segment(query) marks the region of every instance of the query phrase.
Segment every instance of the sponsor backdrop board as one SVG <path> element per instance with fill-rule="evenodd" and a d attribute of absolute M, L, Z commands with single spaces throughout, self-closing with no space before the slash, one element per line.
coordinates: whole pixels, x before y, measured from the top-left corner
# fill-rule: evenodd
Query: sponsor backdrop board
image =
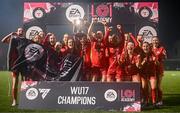
<path fill-rule="evenodd" d="M 38 81 L 40 82 L 34 81 L 24 81 L 26 82 L 22 82 L 20 95 L 19 108 L 22 109 L 99 109 L 110 110 L 131 111 L 140 111 L 141 109 L 140 98 L 140 84 L 138 83 L 126 82 L 114 83 L 116 82 L 111 83 L 103 82 L 105 83 L 99 82 L 59 82 Z"/>
<path fill-rule="evenodd" d="M 116 24 L 122 24 L 126 33 L 130 32 L 134 35 L 143 35 L 144 41 L 151 42 L 152 37 L 158 35 L 158 21 L 159 17 L 158 10 L 158 2 L 94 2 L 90 3 L 66 2 L 24 2 L 24 16 L 23 18 L 24 28 L 26 32 L 26 38 L 30 39 L 34 37 L 39 31 L 49 32 L 50 31 L 54 33 L 59 37 L 63 37 L 63 34 L 67 33 L 71 34 L 79 32 L 87 33 L 87 30 L 91 21 L 92 17 L 96 15 L 99 21 L 105 20 L 110 23 L 114 31 Z M 97 30 L 102 30 L 104 26 L 97 24 L 95 28 Z M 59 26 L 54 30 L 47 26 Z M 79 22 L 82 27 L 74 25 Z M 66 26 L 68 27 L 61 27 Z"/>

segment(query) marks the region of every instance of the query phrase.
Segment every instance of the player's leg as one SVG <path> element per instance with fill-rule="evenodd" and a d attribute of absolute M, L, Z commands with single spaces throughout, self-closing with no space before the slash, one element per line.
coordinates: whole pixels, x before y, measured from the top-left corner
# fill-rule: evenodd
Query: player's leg
<path fill-rule="evenodd" d="M 100 70 L 102 76 L 101 81 L 101 82 L 105 82 L 107 78 L 107 69 L 105 68 L 101 69 Z"/>
<path fill-rule="evenodd" d="M 86 80 L 89 81 L 91 80 L 91 68 L 90 67 L 86 70 L 86 74 L 85 77 L 86 75 Z"/>
<path fill-rule="evenodd" d="M 149 96 L 148 82 L 146 77 L 141 76 L 141 80 L 142 94 L 142 102 L 145 106 L 146 105 L 149 103 L 149 98 L 148 94 Z"/>
<path fill-rule="evenodd" d="M 121 82 L 123 80 L 123 76 L 125 76 L 125 74 L 123 74 L 122 68 L 119 66 L 117 66 L 116 71 L 116 77 L 115 75 L 116 82 Z"/>
<path fill-rule="evenodd" d="M 155 105 L 156 105 L 156 100 L 157 94 L 156 96 L 156 91 L 157 83 L 156 85 L 157 81 L 157 80 L 155 76 L 150 76 L 150 80 L 149 78 L 151 88 L 151 92 L 152 104 Z"/>
<path fill-rule="evenodd" d="M 97 81 L 97 75 L 93 74 L 92 75 L 92 80 L 90 81 L 94 82 Z"/>
<path fill-rule="evenodd" d="M 140 78 L 139 74 L 135 75 L 132 75 L 132 81 L 135 82 L 140 82 Z"/>
<path fill-rule="evenodd" d="M 157 97 L 158 95 L 157 105 L 161 106 L 162 104 L 163 106 L 162 95 L 163 95 L 162 88 L 161 84 L 162 82 L 163 75 L 159 75 L 157 79 L 157 91 L 158 91 L 157 95 L 158 93 Z"/>
<path fill-rule="evenodd" d="M 93 67 L 92 70 L 92 77 L 91 81 L 94 82 L 98 80 L 99 72 L 99 68 L 97 67 Z"/>
<path fill-rule="evenodd" d="M 108 74 L 107 77 L 107 82 L 112 82 L 112 75 Z"/>
<path fill-rule="evenodd" d="M 17 104 L 17 99 L 18 87 L 19 77 L 19 73 L 17 72 L 11 72 L 12 76 L 12 106 L 16 106 Z"/>
<path fill-rule="evenodd" d="M 114 78 L 116 74 L 116 69 L 108 68 L 107 75 L 107 82 L 111 82 L 116 78 Z"/>

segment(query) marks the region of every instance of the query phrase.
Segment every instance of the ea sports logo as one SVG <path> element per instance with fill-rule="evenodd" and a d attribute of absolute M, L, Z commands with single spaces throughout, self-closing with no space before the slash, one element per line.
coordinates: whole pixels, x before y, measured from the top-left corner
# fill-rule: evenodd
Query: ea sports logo
<path fill-rule="evenodd" d="M 72 5 L 68 7 L 66 11 L 66 15 L 67 19 L 71 22 L 75 22 L 73 21 L 79 19 L 83 19 L 83 18 L 85 14 L 84 9 L 79 5 Z"/>
<path fill-rule="evenodd" d="M 31 62 L 39 60 L 41 58 L 42 58 L 44 51 L 44 49 L 42 48 L 43 47 L 37 44 L 29 44 L 25 49 L 25 54 L 24 52 L 26 60 Z"/>
<path fill-rule="evenodd" d="M 36 36 L 39 32 L 44 31 L 38 26 L 33 26 L 29 28 L 28 29 L 26 32 L 26 38 L 32 40 L 30 39 L 34 38 L 34 36 Z"/>
<path fill-rule="evenodd" d="M 154 28 L 150 26 L 145 26 L 140 29 L 138 34 L 141 35 L 143 35 L 143 39 L 146 43 L 147 42 L 151 43 L 152 42 L 152 38 L 153 36 L 157 36 L 157 32 L 156 32 L 155 28 Z"/>
<path fill-rule="evenodd" d="M 38 96 L 38 90 L 35 88 L 31 88 L 27 90 L 26 93 L 26 98 L 30 100 L 33 100 L 37 98 Z"/>
<path fill-rule="evenodd" d="M 104 97 L 107 101 L 112 102 L 116 100 L 117 98 L 117 92 L 116 91 L 112 89 L 108 89 L 104 94 Z"/>

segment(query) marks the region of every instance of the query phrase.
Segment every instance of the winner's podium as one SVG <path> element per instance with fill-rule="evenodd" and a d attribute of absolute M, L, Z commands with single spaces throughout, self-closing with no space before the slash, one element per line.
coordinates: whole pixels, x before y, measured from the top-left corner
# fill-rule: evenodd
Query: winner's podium
<path fill-rule="evenodd" d="M 121 83 L 113 82 L 110 83 L 106 82 L 76 82 L 48 81 L 26 81 L 22 82 L 20 95 L 19 106 L 20 109 L 74 109 L 99 109 L 110 110 L 131 111 L 141 111 L 140 96 L 140 83 L 126 82 L 119 82 Z"/>

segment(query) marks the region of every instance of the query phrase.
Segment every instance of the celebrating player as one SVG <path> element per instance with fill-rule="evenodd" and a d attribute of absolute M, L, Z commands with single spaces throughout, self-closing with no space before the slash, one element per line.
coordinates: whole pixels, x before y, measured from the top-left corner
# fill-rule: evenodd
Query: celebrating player
<path fill-rule="evenodd" d="M 95 18 L 93 18 L 88 30 L 89 39 L 91 42 L 91 55 L 92 71 L 92 81 L 97 81 L 98 77 L 102 76 L 101 77 L 101 81 L 105 81 L 106 80 L 107 68 L 107 63 L 105 55 L 105 48 L 106 50 L 105 44 L 105 40 L 107 36 L 108 38 L 109 32 L 107 29 L 106 31 L 104 36 L 102 31 L 97 31 L 95 35 L 94 34 L 92 31 L 91 33 L 92 27 L 95 21 L 97 21 L 97 19 Z M 104 26 L 107 28 L 107 26 L 104 22 Z"/>
<path fill-rule="evenodd" d="M 126 49 L 123 49 L 127 51 L 123 51 L 120 57 L 120 64 L 122 68 L 123 77 L 122 75 L 122 77 L 123 81 L 127 81 L 140 82 L 140 77 L 138 73 L 140 62 L 140 55 L 135 54 L 134 51 L 134 43 L 130 42 L 128 42 L 127 45 Z"/>
<path fill-rule="evenodd" d="M 91 49 L 91 44 L 89 40 L 87 39 L 87 35 L 83 34 L 82 35 L 80 40 L 81 46 L 80 56 L 83 58 L 83 75 L 82 80 L 86 80 L 89 81 L 91 76 L 91 61 L 90 57 Z"/>
<path fill-rule="evenodd" d="M 121 55 L 124 45 L 124 33 L 122 29 L 122 26 L 121 25 L 117 25 L 118 35 L 112 34 L 114 35 L 107 37 L 109 38 L 106 45 L 107 47 L 106 56 L 108 56 L 109 62 L 109 64 L 107 74 L 107 81 L 110 82 L 114 80 L 118 81 L 117 82 L 121 81 L 122 72 L 121 74 L 121 68 L 118 64 L 118 58 L 120 53 Z"/>
<path fill-rule="evenodd" d="M 163 104 L 162 99 L 162 90 L 161 86 L 162 78 L 164 74 L 164 67 L 163 62 L 166 57 L 167 57 L 165 48 L 162 46 L 160 44 L 159 40 L 157 36 L 156 36 L 152 38 L 152 46 L 153 44 L 152 50 L 156 56 L 157 60 L 158 60 L 158 64 L 156 68 L 157 70 L 156 69 L 157 73 L 156 72 L 157 76 L 157 84 L 158 96 L 157 105 L 161 105 Z"/>
<path fill-rule="evenodd" d="M 16 106 L 17 104 L 17 96 L 18 90 L 19 76 L 19 71 L 17 70 L 11 70 L 12 72 L 11 71 L 12 79 L 12 100 L 13 98 L 12 102 L 12 106 Z M 23 35 L 24 37 L 24 33 L 23 28 L 18 28 L 16 32 L 13 32 L 6 36 L 1 40 L 3 43 L 8 43 L 9 45 L 10 40 L 13 38 L 24 38 Z M 13 55 L 12 58 L 13 58 L 10 65 L 13 65 L 18 56 L 18 55 L 17 51 L 13 51 Z"/>
<path fill-rule="evenodd" d="M 157 83 L 156 85 L 157 80 L 156 73 L 156 65 L 157 61 L 155 56 L 152 52 L 150 48 L 150 44 L 147 42 L 143 42 L 142 48 L 144 53 L 142 56 L 141 69 L 141 73 L 140 71 L 141 76 L 142 84 L 144 95 L 144 103 L 147 104 L 148 104 L 149 99 L 148 94 L 148 82 L 150 82 L 151 93 L 152 101 L 153 106 L 156 107 L 156 87 Z"/>

